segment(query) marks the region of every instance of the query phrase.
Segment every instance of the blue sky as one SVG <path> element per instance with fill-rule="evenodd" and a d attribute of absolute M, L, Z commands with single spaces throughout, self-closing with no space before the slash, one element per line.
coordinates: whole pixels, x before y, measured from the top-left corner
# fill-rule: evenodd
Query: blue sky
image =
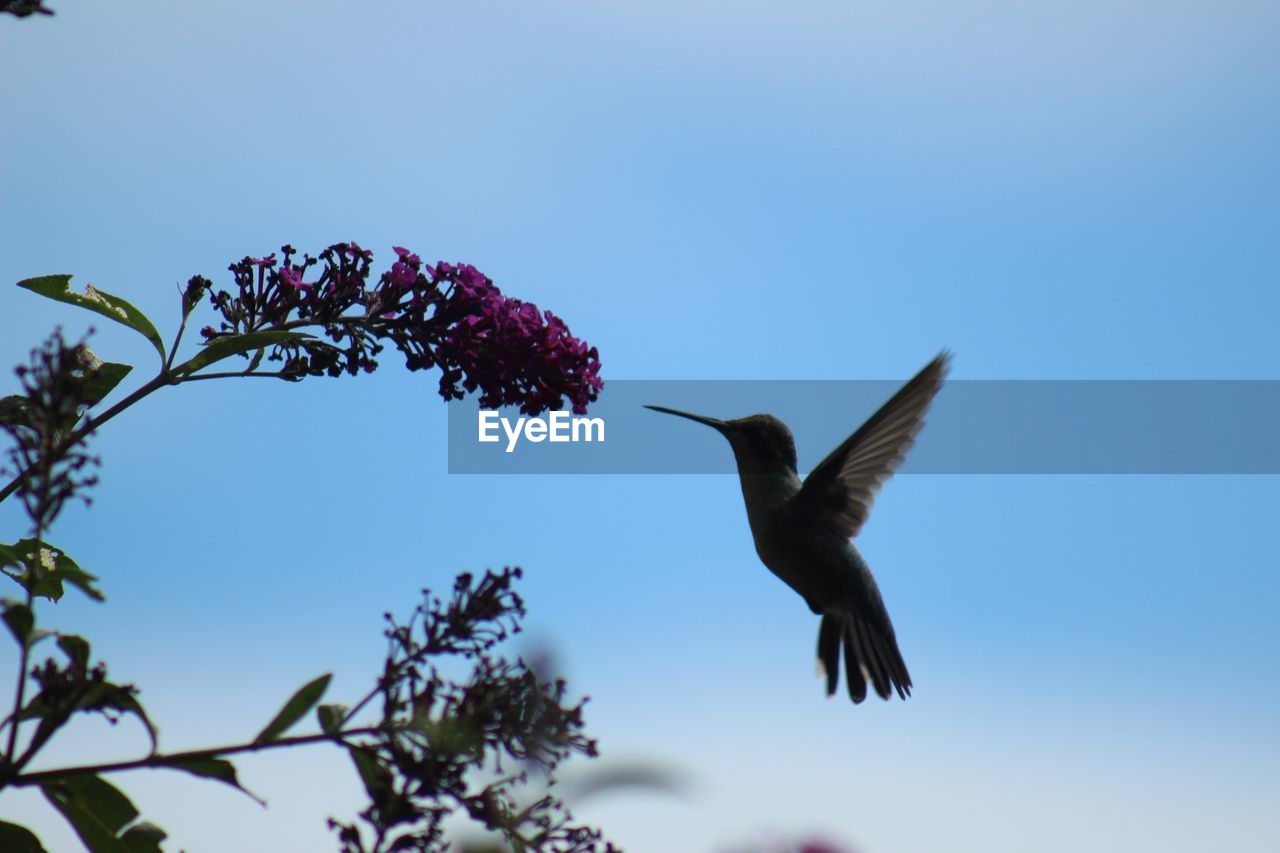
<path fill-rule="evenodd" d="M 308 251 L 351 238 L 387 257 L 392 245 L 478 266 L 509 293 L 551 308 L 601 351 L 605 379 L 905 379 L 945 345 L 956 352 L 956 378 L 1279 378 L 1276 222 L 1280 209 L 1278 12 L 1268 3 L 644 3 L 442 3 L 92 4 L 62 0 L 56 19 L 0 22 L 0 72 L 7 81 L 0 190 L 0 283 L 61 271 L 131 299 L 168 331 L 177 317 L 176 283 L 289 242 Z M 447 476 L 444 408 L 429 377 L 403 374 L 392 359 L 360 382 L 202 383 L 160 394 L 110 425 L 93 445 L 105 460 L 94 507 L 67 511 L 54 539 L 104 579 L 107 606 L 66 601 L 49 618 L 93 638 L 117 678 L 138 682 L 171 750 L 250 737 L 299 683 L 332 669 L 334 699 L 361 695 L 380 660 L 380 613 L 409 611 L 419 586 L 445 587 L 455 571 L 516 563 L 526 567 L 531 636 L 555 649 L 572 685 L 592 695 L 589 720 L 607 760 L 648 759 L 682 767 L 691 781 L 687 799 L 617 794 L 579 809 L 630 850 L 720 850 L 746 841 L 821 833 L 866 851 L 1265 850 L 1280 833 L 1279 794 L 1276 478 L 901 476 L 886 487 L 858 544 L 877 574 L 917 688 L 908 703 L 825 701 L 813 673 L 814 616 L 755 559 L 736 482 L 725 476 Z M 243 778 L 272 808 L 184 779 L 142 774 L 121 781 L 144 811 L 189 850 L 328 850 L 324 817 L 351 813 L 359 791 L 342 755 L 323 751 L 243 763 Z M 78 334 L 85 319 L 13 287 L 0 287 L 0 363 L 16 364 L 54 322 Z M 49 760 L 121 757 L 144 748 L 138 733 L 89 723 L 70 734 Z M 74 849 L 41 800 L 6 796 L 0 816 L 37 825 L 55 849 Z M 148 345 L 98 322 L 98 354 L 150 369 Z"/>

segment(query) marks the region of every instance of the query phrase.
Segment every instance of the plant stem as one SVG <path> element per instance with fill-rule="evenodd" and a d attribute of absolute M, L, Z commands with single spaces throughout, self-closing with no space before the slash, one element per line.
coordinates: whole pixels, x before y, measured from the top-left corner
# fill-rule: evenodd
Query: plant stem
<path fill-rule="evenodd" d="M 231 755 L 324 742 L 342 743 L 346 738 L 377 734 L 385 729 L 373 725 L 340 731 L 332 735 L 323 733 L 282 738 L 265 742 L 257 742 L 173 753 L 166 755 L 153 755 L 143 759 L 54 769 L 22 774 L 9 781 L 8 785 L 14 787 L 39 785 L 49 781 L 80 775 L 116 772 L 138 769 L 175 769 L 172 765 L 187 761 L 214 759 Z"/>
<path fill-rule="evenodd" d="M 184 310 L 181 319 L 180 324 L 169 352 L 168 357 L 163 367 L 164 371 L 171 371 L 176 355 L 178 349 L 184 333 L 189 315 L 188 311 Z"/>
<path fill-rule="evenodd" d="M 287 376 L 282 372 L 222 372 L 218 373 L 198 374 L 177 379 L 174 384 L 181 384 L 212 379 L 233 378 L 253 378 L 257 377 L 281 379 Z"/>
<path fill-rule="evenodd" d="M 22 643 L 18 669 L 13 712 L 9 719 L 10 727 L 5 755 L 7 764 L 13 765 L 17 755 L 17 741 L 20 725 L 20 714 L 24 704 L 28 665 L 32 638 L 29 634 Z M 41 544 L 43 531 L 38 525 L 34 537 L 34 551 L 31 568 L 28 573 L 28 583 L 26 587 L 26 607 L 33 617 L 32 629 L 34 633 L 34 596 L 32 591 L 37 580 L 37 569 L 42 559 L 43 549 Z"/>
<path fill-rule="evenodd" d="M 99 416 L 87 418 L 84 425 L 67 436 L 55 450 L 56 454 L 63 452 L 94 432 L 97 428 L 137 402 L 164 386 L 204 380 L 237 377 L 258 377 L 283 378 L 283 373 L 220 372 L 188 376 L 182 376 L 185 363 L 174 368 L 173 363 L 187 320 L 185 315 L 166 361 L 158 375 Z M 0 503 L 19 489 L 30 472 L 28 467 L 0 490 Z M 280 330 L 291 330 L 317 324 L 313 317 L 289 321 L 278 326 Z M 324 323 L 339 324 L 360 323 L 370 319 L 367 314 L 360 317 L 340 317 L 323 321 Z"/>

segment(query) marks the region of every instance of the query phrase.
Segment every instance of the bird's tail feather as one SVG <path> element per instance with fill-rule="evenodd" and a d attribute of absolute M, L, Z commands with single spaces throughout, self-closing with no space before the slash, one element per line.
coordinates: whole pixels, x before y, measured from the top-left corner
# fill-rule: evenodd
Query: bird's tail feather
<path fill-rule="evenodd" d="M 866 698 L 868 682 L 882 699 L 889 699 L 894 689 L 903 700 L 910 694 L 912 683 L 894 637 L 883 634 L 866 621 L 854 615 L 845 613 L 825 613 L 821 621 L 818 639 L 818 660 L 820 672 L 825 676 L 827 696 L 833 695 L 838 687 L 840 649 L 844 650 L 847 689 L 853 702 L 860 703 Z"/>

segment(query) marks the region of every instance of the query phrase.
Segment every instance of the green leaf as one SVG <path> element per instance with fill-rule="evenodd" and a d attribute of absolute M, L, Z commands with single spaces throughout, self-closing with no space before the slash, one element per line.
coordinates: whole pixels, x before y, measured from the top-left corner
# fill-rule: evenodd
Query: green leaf
<path fill-rule="evenodd" d="M 327 704 L 317 707 L 317 719 L 321 729 L 325 734 L 334 735 L 340 730 L 348 710 L 347 706 L 339 704 Z"/>
<path fill-rule="evenodd" d="M 237 772 L 233 764 L 225 759 L 213 758 L 192 758 L 190 759 L 164 760 L 162 764 L 185 772 L 195 776 L 219 781 L 231 786 L 244 793 L 260 805 L 266 808 L 266 802 L 241 785 L 237 777 Z"/>
<path fill-rule="evenodd" d="M 60 634 L 57 641 L 57 645 L 67 656 L 70 661 L 82 668 L 87 669 L 91 651 L 90 643 L 80 636 L 68 634 Z"/>
<path fill-rule="evenodd" d="M 33 611 L 26 604 L 8 599 L 0 599 L 0 605 L 4 610 L 2 618 L 5 623 L 20 645 L 24 645 L 29 648 L 34 646 L 42 640 L 55 635 L 51 630 L 36 629 Z"/>
<path fill-rule="evenodd" d="M 55 549 L 55 565 L 54 574 L 61 580 L 71 584 L 92 599 L 100 602 L 105 600 L 103 593 L 95 586 L 97 578 L 79 567 L 72 559 L 59 549 Z"/>
<path fill-rule="evenodd" d="M 160 843 L 167 837 L 167 833 L 161 828 L 149 822 L 140 821 L 129 828 L 123 835 L 121 839 L 127 849 L 133 853 L 164 853 Z"/>
<path fill-rule="evenodd" d="M 0 546 L 0 565 L 6 568 L 6 572 L 25 589 L 29 591 L 35 596 L 57 601 L 63 596 L 63 585 L 53 572 L 56 567 L 55 551 L 46 543 L 39 543 L 41 549 L 37 552 L 37 539 L 29 538 L 18 541 L 11 546 Z M 18 567 L 19 571 L 15 573 L 7 571 L 10 566 Z M 44 558 L 37 562 L 33 557 L 38 553 Z"/>
<path fill-rule="evenodd" d="M 71 274 L 60 274 L 27 279 L 18 283 L 19 286 L 55 300 L 85 308 L 134 329 L 148 339 L 160 354 L 162 363 L 165 357 L 164 345 L 155 327 L 144 314 L 125 300 L 94 288 L 91 284 L 86 286 L 86 292 L 82 294 L 70 290 Z"/>
<path fill-rule="evenodd" d="M 95 405 L 107 396 L 133 369 L 130 365 L 116 363 L 104 362 L 85 380 L 84 389 L 84 397 L 88 406 Z"/>
<path fill-rule="evenodd" d="M 138 817 L 138 811 L 123 793 L 97 776 L 85 774 L 42 784 L 41 789 L 47 799 L 65 817 L 87 848 L 94 853 L 132 853 L 119 836 L 122 829 Z"/>
<path fill-rule="evenodd" d="M 43 741 L 68 722 L 71 714 L 101 713 L 109 717 L 111 711 L 136 716 L 145 728 L 150 740 L 153 756 L 157 748 L 157 733 L 146 712 L 134 694 L 136 690 L 131 686 L 81 675 L 51 694 L 46 688 L 36 694 L 19 713 L 18 720 L 38 719 L 39 723 L 33 741 Z M 68 634 L 55 634 L 59 646 L 81 674 L 90 672 L 91 649 L 89 643 L 81 637 Z M 48 632 L 36 632 L 32 642 L 42 639 Z"/>
<path fill-rule="evenodd" d="M 153 754 L 157 747 L 157 733 L 145 710 L 127 687 L 107 681 L 101 681 L 91 690 L 83 695 L 77 703 L 77 710 L 90 709 L 101 711 L 109 709 L 136 716 L 147 730 Z M 90 666 L 91 648 L 90 643 L 81 636 L 59 633 L 57 637 L 57 644 L 71 662 L 84 670 L 88 670 Z"/>
<path fill-rule="evenodd" d="M 104 601 L 104 596 L 96 586 L 97 578 L 79 567 L 65 552 L 47 542 L 39 542 L 43 559 L 36 568 L 32 557 L 36 552 L 37 540 L 29 538 L 15 543 L 11 546 L 0 545 L 0 567 L 16 566 L 24 570 L 20 575 L 9 574 L 33 594 L 57 602 L 64 593 L 63 581 L 70 583 L 95 601 Z"/>
<path fill-rule="evenodd" d="M 393 791 L 393 781 L 391 772 L 379 764 L 375 755 L 368 749 L 358 746 L 351 746 L 348 751 L 371 801 L 380 807 L 386 804 Z"/>
<path fill-rule="evenodd" d="M 24 573 L 26 569 L 25 563 L 21 555 L 16 546 L 0 544 L 0 569 L 8 570 L 11 566 L 19 569 L 19 573 Z M 13 573 L 7 572 L 12 577 Z"/>
<path fill-rule="evenodd" d="M 30 585 L 30 589 L 33 596 L 56 602 L 60 600 L 64 593 L 64 588 L 59 578 L 51 573 L 42 573 L 36 576 L 35 582 Z"/>
<path fill-rule="evenodd" d="M 9 853 L 47 853 L 36 835 L 24 827 L 14 824 L 0 821 L 0 849 Z"/>
<path fill-rule="evenodd" d="M 34 626 L 34 616 L 30 608 L 26 605 L 18 602 L 5 600 L 7 601 L 0 602 L 4 607 L 2 618 L 22 649 L 30 645 L 32 630 Z"/>
<path fill-rule="evenodd" d="M 300 688 L 285 704 L 278 714 L 255 738 L 254 743 L 266 743 L 277 739 L 312 709 L 323 695 L 331 679 L 331 674 L 326 674 L 317 678 Z"/>
<path fill-rule="evenodd" d="M 253 332 L 246 334 L 217 338 L 205 345 L 204 349 L 191 359 L 175 368 L 174 373 L 180 377 L 185 377 L 215 362 L 231 356 L 297 340 L 312 338 L 309 334 L 298 332 L 276 330 Z"/>
<path fill-rule="evenodd" d="M 136 716 L 146 729 L 150 742 L 153 755 L 158 747 L 158 735 L 145 710 L 136 698 L 119 685 L 108 682 L 104 684 L 104 689 L 113 692 L 111 707 L 123 713 L 130 713 Z"/>
<path fill-rule="evenodd" d="M 27 424 L 26 411 L 28 403 L 27 398 L 22 395 L 8 395 L 0 398 L 0 424 Z"/>

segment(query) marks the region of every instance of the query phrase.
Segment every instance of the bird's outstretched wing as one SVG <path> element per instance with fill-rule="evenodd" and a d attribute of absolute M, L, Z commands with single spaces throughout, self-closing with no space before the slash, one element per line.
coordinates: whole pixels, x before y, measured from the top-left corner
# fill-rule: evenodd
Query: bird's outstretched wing
<path fill-rule="evenodd" d="M 877 491 L 902 462 L 924 423 L 924 415 L 941 386 L 950 362 L 950 353 L 944 351 L 927 365 L 856 431 L 815 468 L 793 500 L 795 509 L 804 515 L 817 514 L 832 520 L 836 528 L 848 539 L 856 536 L 866 519 Z"/>

